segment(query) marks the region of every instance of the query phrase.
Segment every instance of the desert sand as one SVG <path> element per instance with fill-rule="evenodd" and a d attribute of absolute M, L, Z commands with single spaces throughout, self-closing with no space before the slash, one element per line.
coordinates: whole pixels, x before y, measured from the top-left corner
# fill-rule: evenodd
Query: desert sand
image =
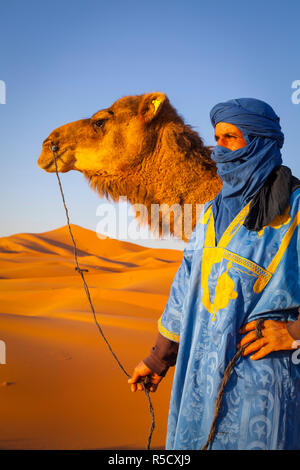
<path fill-rule="evenodd" d="M 145 449 L 151 422 L 147 399 L 143 392 L 131 393 L 127 379 L 113 358 L 97 329 L 79 275 L 74 268 L 73 248 L 67 226 L 56 230 L 39 234 L 23 233 L 0 239 L 0 338 L 6 345 L 6 364 L 0 364 L 0 449 Z M 111 239 L 100 240 L 94 231 L 71 225 L 78 248 L 80 267 L 89 270 L 85 274 L 98 319 L 108 340 L 127 372 L 131 373 L 135 365 L 149 353 L 157 333 L 157 320 L 161 315 L 167 301 L 171 284 L 182 259 L 182 251 L 147 248 L 134 244 Z M 151 449 L 164 449 L 170 394 L 174 368 L 171 368 L 155 394 L 151 394 L 156 420 Z"/>

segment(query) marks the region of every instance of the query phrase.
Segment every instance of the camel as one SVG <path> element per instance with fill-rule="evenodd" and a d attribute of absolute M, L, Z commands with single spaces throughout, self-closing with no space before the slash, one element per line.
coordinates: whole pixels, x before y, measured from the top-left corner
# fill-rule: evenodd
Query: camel
<path fill-rule="evenodd" d="M 72 170 L 81 171 L 93 189 L 102 197 L 116 201 L 122 196 L 126 196 L 135 209 L 137 220 L 142 225 L 146 223 L 161 236 L 168 225 L 172 236 L 187 241 L 197 222 L 202 205 L 216 196 L 222 185 L 217 173 L 215 164 L 211 157 L 211 148 L 204 145 L 200 136 L 187 124 L 170 103 L 167 95 L 161 92 L 155 92 L 134 96 L 125 96 L 114 102 L 112 106 L 98 111 L 91 117 L 66 124 L 54 130 L 43 143 L 43 148 L 38 161 L 39 167 L 50 173 L 56 171 L 51 148 L 55 150 L 58 171 L 63 173 Z M 153 206 L 157 211 L 153 222 Z M 185 224 L 188 219 L 190 223 Z"/>

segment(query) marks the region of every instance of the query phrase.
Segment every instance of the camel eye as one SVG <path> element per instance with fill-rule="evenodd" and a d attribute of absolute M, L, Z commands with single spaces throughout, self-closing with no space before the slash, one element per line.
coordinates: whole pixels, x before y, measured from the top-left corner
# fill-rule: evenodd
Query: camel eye
<path fill-rule="evenodd" d="M 94 122 L 94 126 L 98 128 L 102 128 L 104 125 L 106 121 L 106 119 L 100 119 Z"/>

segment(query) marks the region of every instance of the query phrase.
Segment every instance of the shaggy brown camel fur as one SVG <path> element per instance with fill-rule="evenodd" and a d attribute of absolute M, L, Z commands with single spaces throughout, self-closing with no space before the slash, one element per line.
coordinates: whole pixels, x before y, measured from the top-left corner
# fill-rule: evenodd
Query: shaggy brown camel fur
<path fill-rule="evenodd" d="M 170 227 L 170 233 L 186 241 L 195 226 L 201 205 L 214 198 L 221 188 L 221 182 L 216 172 L 215 164 L 210 157 L 211 149 L 205 146 L 197 133 L 182 120 L 165 94 L 158 92 L 120 98 L 110 107 L 99 111 L 90 118 L 69 123 L 54 130 L 43 143 L 43 149 L 37 164 L 48 172 L 55 172 L 55 167 L 51 147 L 56 146 L 57 163 L 59 172 L 74 170 L 81 171 L 101 197 L 118 201 L 120 196 L 126 196 L 129 202 L 133 204 L 140 225 L 147 222 L 153 231 L 159 230 L 160 235 L 165 233 L 166 227 Z M 142 210 L 139 204 L 143 204 L 146 209 Z"/>

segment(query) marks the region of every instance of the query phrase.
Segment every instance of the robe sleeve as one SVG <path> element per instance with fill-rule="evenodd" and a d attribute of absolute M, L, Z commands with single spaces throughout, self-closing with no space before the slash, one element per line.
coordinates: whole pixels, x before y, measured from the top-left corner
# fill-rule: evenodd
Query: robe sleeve
<path fill-rule="evenodd" d="M 177 356 L 180 339 L 181 321 L 184 308 L 184 302 L 188 295 L 193 257 L 196 245 L 201 243 L 201 236 L 203 236 L 203 226 L 198 222 L 195 227 L 187 244 L 183 252 L 183 256 L 181 264 L 172 283 L 168 300 L 164 311 L 158 322 L 158 328 L 159 332 L 157 336 L 155 345 L 153 346 L 149 355 L 143 361 L 148 367 L 161 376 L 165 375 L 170 366 L 175 365 Z M 202 219 L 203 210 L 199 220 Z"/>

